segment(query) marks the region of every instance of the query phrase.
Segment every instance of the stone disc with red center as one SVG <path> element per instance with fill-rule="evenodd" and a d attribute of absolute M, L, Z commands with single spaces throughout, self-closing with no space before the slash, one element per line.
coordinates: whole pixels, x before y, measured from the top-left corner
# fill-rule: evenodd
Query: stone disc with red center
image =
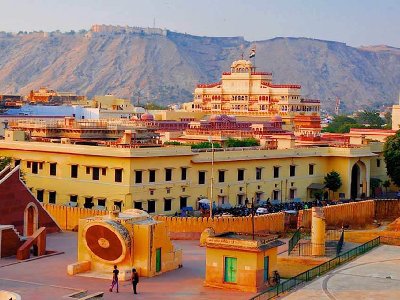
<path fill-rule="evenodd" d="M 91 223 L 84 229 L 84 236 L 87 247 L 91 253 L 101 260 L 110 263 L 117 263 L 121 261 L 125 258 L 127 249 L 129 249 L 131 241 L 130 240 L 130 236 L 126 228 L 119 223 L 111 220 L 106 220 L 108 221 Z"/>

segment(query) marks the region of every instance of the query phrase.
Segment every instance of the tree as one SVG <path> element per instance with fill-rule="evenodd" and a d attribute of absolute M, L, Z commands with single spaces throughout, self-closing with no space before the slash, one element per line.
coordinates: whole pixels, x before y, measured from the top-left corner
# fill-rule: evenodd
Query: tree
<path fill-rule="evenodd" d="M 365 125 L 369 127 L 376 128 L 382 128 L 382 127 L 385 123 L 385 122 L 380 116 L 378 111 L 367 109 L 359 113 L 356 119 L 359 124 Z"/>
<path fill-rule="evenodd" d="M 10 157 L 1 157 L 0 160 L 0 171 L 2 171 L 6 166 L 11 164 L 12 160 L 12 158 Z"/>
<path fill-rule="evenodd" d="M 387 195 L 387 191 L 391 184 L 390 180 L 385 180 L 382 185 L 383 185 L 383 187 L 385 188 L 385 192 Z"/>
<path fill-rule="evenodd" d="M 380 187 L 382 182 L 381 179 L 377 178 L 370 178 L 370 190 L 372 194 L 373 197 L 377 196 L 376 195 L 376 189 Z"/>
<path fill-rule="evenodd" d="M 383 152 L 387 170 L 387 174 L 390 178 L 393 183 L 400 187 L 400 130 L 398 130 L 395 135 L 388 137 L 385 143 Z"/>
<path fill-rule="evenodd" d="M 248 138 L 241 140 L 232 138 L 228 138 L 228 139 L 226 142 L 226 147 L 246 147 L 259 146 L 259 142 L 257 139 L 253 138 Z"/>
<path fill-rule="evenodd" d="M 326 187 L 328 190 L 333 192 L 333 194 L 342 186 L 342 182 L 340 176 L 340 174 L 335 171 L 331 171 L 331 172 L 327 174 L 324 178 L 324 183 Z"/>
<path fill-rule="evenodd" d="M 359 126 L 356 120 L 350 117 L 344 116 L 345 115 L 341 115 L 339 116 L 335 116 L 335 117 L 332 121 L 324 130 L 324 131 L 332 133 L 344 133 L 349 132 L 350 128 Z"/>

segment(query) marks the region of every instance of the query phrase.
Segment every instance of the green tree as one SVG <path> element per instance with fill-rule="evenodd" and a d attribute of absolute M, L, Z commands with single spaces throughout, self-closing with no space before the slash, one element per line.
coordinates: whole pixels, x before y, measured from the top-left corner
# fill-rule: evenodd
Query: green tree
<path fill-rule="evenodd" d="M 350 117 L 342 115 L 338 115 L 340 116 L 335 116 L 335 117 L 332 121 L 324 130 L 324 131 L 332 133 L 344 133 L 349 132 L 351 127 L 357 127 L 358 125 L 356 120 Z"/>
<path fill-rule="evenodd" d="M 194 149 L 201 149 L 212 148 L 212 146 L 210 142 L 199 142 L 201 143 L 193 144 L 192 143 L 191 148 Z M 215 148 L 221 148 L 221 145 L 219 143 L 215 143 L 214 141 L 213 146 Z"/>
<path fill-rule="evenodd" d="M 226 147 L 246 147 L 259 146 L 259 142 L 257 139 L 253 138 L 247 138 L 242 140 L 231 138 L 229 138 L 226 142 Z"/>
<path fill-rule="evenodd" d="M 385 123 L 385 122 L 380 116 L 378 111 L 367 109 L 359 113 L 356 119 L 359 124 L 366 125 L 369 127 L 376 128 L 382 128 L 382 127 Z"/>
<path fill-rule="evenodd" d="M 324 183 L 326 187 L 328 190 L 333 192 L 333 197 L 334 195 L 334 194 L 342 185 L 340 174 L 335 171 L 330 171 L 324 178 Z"/>
<path fill-rule="evenodd" d="M 382 182 L 381 179 L 377 178 L 370 178 L 370 190 L 372 194 L 373 197 L 377 196 L 376 195 L 375 190 L 376 192 L 376 189 L 380 187 Z"/>
<path fill-rule="evenodd" d="M 400 187 L 400 130 L 398 130 L 395 135 L 388 137 L 385 143 L 383 152 L 387 170 L 387 174 L 390 178 L 393 183 Z"/>
<path fill-rule="evenodd" d="M 385 113 L 385 121 L 386 125 L 383 127 L 386 129 L 391 129 L 392 127 L 392 113 L 389 111 Z"/>
<path fill-rule="evenodd" d="M 382 185 L 383 185 L 383 187 L 385 188 L 385 192 L 387 195 L 387 191 L 391 184 L 390 180 L 385 180 Z"/>
<path fill-rule="evenodd" d="M 11 164 L 12 160 L 12 158 L 10 157 L 1 157 L 0 160 L 0 171 L 4 169 L 6 166 Z"/>

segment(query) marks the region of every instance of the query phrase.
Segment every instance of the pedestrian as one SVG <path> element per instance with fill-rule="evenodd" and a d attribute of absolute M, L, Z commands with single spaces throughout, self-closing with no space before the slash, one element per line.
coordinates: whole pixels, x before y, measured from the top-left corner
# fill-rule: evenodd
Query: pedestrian
<path fill-rule="evenodd" d="M 113 276 L 112 283 L 110 288 L 109 291 L 112 292 L 115 285 L 116 285 L 116 292 L 119 293 L 118 277 L 119 271 L 117 268 L 117 265 L 114 265 Z"/>
<path fill-rule="evenodd" d="M 135 268 L 133 268 L 132 271 L 131 280 L 133 288 L 134 295 L 135 294 L 137 294 L 136 288 L 138 283 L 139 283 L 139 276 Z"/>

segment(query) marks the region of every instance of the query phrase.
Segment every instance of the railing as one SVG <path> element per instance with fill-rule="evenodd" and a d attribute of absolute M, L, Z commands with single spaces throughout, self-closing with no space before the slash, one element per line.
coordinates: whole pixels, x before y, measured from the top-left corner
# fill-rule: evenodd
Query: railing
<path fill-rule="evenodd" d="M 380 244 L 380 237 L 376 238 L 363 244 L 340 255 L 324 263 L 309 270 L 287 280 L 278 285 L 275 286 L 251 298 L 250 300 L 265 300 L 272 299 L 285 292 L 290 290 L 299 285 L 305 282 L 313 280 L 313 279 L 322 275 L 338 266 L 343 264 L 372 249 Z"/>
<path fill-rule="evenodd" d="M 337 257 L 340 253 L 344 244 L 344 228 L 341 233 L 341 235 L 337 245 L 336 252 Z"/>
<path fill-rule="evenodd" d="M 300 228 L 296 230 L 296 231 L 291 238 L 288 243 L 288 253 L 289 255 L 299 241 L 301 237 Z"/>

